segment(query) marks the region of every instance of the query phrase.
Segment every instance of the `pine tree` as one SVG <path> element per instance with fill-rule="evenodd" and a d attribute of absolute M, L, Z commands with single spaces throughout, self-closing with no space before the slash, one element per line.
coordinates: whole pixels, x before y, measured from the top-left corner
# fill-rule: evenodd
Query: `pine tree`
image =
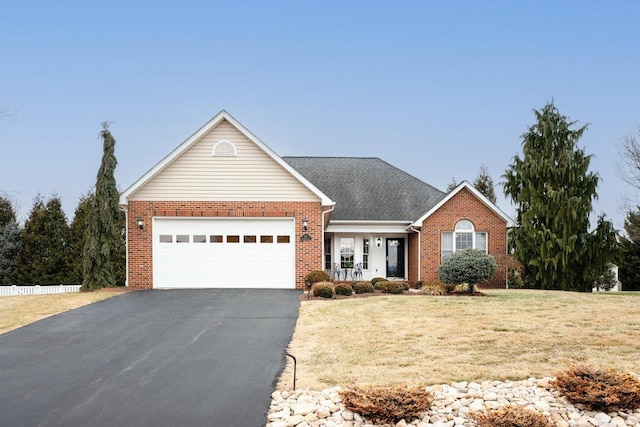
<path fill-rule="evenodd" d="M 636 211 L 629 211 L 625 220 L 624 227 L 627 237 L 621 237 L 621 248 L 622 254 L 619 266 L 619 279 L 622 284 L 622 289 L 626 291 L 631 290 L 640 291 L 640 206 L 638 206 Z"/>
<path fill-rule="evenodd" d="M 0 284 L 13 284 L 15 281 L 15 275 L 16 271 L 15 264 L 21 242 L 20 229 L 15 221 L 11 221 L 0 229 Z"/>
<path fill-rule="evenodd" d="M 83 290 L 94 290 L 99 288 L 116 286 L 117 281 L 113 265 L 119 230 L 117 226 L 120 215 L 118 208 L 119 195 L 116 184 L 114 173 L 117 163 L 115 155 L 115 140 L 109 130 L 108 122 L 103 122 L 103 128 L 101 135 L 103 142 L 103 154 L 101 164 L 97 174 L 94 199 L 87 220 L 87 233 L 86 240 L 83 250 Z"/>
<path fill-rule="evenodd" d="M 517 208 L 517 225 L 510 234 L 511 243 L 515 250 L 514 256 L 524 265 L 525 285 L 537 288 L 591 291 L 594 282 L 618 253 L 616 233 L 612 225 L 600 215 L 595 231 L 589 232 L 589 216 L 592 211 L 592 203 L 597 194 L 598 175 L 588 171 L 591 157 L 576 145 L 588 126 L 572 129 L 575 123 L 559 113 L 553 103 L 548 103 L 541 111 L 534 110 L 537 121 L 523 136 L 523 157 L 515 156 L 512 163 L 505 173 L 505 195 L 510 196 Z"/>
<path fill-rule="evenodd" d="M 69 235 L 69 228 L 66 217 L 61 207 L 60 199 L 55 196 L 49 199 L 45 205 L 41 197 L 37 196 L 21 235 L 22 242 L 16 258 L 16 267 L 17 281 L 22 284 L 35 284 L 44 285 L 69 283 L 70 267 L 68 247 Z"/>
<path fill-rule="evenodd" d="M 71 271 L 71 282 L 81 284 L 83 281 L 83 253 L 87 232 L 87 218 L 93 202 L 93 192 L 81 196 L 78 205 L 75 210 L 73 219 L 70 226 L 70 237 Z"/>
<path fill-rule="evenodd" d="M 15 211 L 11 202 L 7 198 L 0 196 L 0 232 L 8 224 L 11 222 L 16 222 L 16 216 Z"/>
<path fill-rule="evenodd" d="M 446 189 L 447 194 L 449 192 L 450 192 L 458 186 L 458 184 L 455 179 L 455 177 L 452 177 L 451 181 L 448 185 Z"/>
<path fill-rule="evenodd" d="M 480 171 L 478 176 L 474 182 L 473 186 L 489 200 L 495 204 L 496 202 L 496 198 L 494 184 L 492 179 L 488 172 L 488 168 L 484 164 L 480 166 Z"/>

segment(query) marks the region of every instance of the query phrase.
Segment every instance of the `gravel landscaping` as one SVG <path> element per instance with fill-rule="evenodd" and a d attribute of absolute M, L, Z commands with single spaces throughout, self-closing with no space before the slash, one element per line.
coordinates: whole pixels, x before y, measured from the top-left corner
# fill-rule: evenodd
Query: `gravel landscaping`
<path fill-rule="evenodd" d="M 557 427 L 615 427 L 640 426 L 640 409 L 632 411 L 601 412 L 587 411 L 582 404 L 572 404 L 556 390 L 549 385 L 552 378 L 530 379 L 520 381 L 455 382 L 448 384 L 426 387 L 435 394 L 436 399 L 430 410 L 424 414 L 421 420 L 401 421 L 395 427 L 410 425 L 424 427 L 475 426 L 468 416 L 471 411 L 491 410 L 510 404 L 520 405 L 539 412 L 549 417 Z M 275 391 L 272 395 L 272 402 L 265 427 L 373 427 L 355 413 L 345 410 L 339 395 L 340 388 L 336 387 L 319 391 L 313 391 L 306 389 L 291 391 Z"/>

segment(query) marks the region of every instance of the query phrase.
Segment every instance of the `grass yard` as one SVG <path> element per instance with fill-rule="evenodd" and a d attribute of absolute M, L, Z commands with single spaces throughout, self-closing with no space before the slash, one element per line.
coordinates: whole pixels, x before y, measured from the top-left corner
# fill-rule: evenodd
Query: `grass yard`
<path fill-rule="evenodd" d="M 553 375 L 573 362 L 614 366 L 627 371 L 640 371 L 640 293 L 601 293 L 587 294 L 559 291 L 504 290 L 487 292 L 487 297 L 392 296 L 324 301 L 303 301 L 289 352 L 297 357 L 297 388 L 323 389 L 337 385 L 366 384 L 420 383 L 435 384 L 454 381 L 515 380 Z M 279 384 L 280 389 L 292 389 L 292 363 L 288 362 Z"/>
<path fill-rule="evenodd" d="M 0 334 L 4 333 L 52 315 L 67 311 L 75 308 L 118 295 L 118 292 L 102 292 L 72 293 L 48 295 L 33 295 L 0 297 Z"/>

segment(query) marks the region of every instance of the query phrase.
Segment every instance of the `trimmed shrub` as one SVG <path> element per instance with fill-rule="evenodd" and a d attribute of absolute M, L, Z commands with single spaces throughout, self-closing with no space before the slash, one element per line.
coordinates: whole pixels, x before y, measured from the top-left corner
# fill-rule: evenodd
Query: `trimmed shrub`
<path fill-rule="evenodd" d="M 353 289 L 351 285 L 342 283 L 335 286 L 335 292 L 337 295 L 350 296 L 353 294 Z"/>
<path fill-rule="evenodd" d="M 402 282 L 384 281 L 380 281 L 376 283 L 376 285 L 382 293 L 395 294 L 401 294 L 404 292 L 406 284 Z"/>
<path fill-rule="evenodd" d="M 607 412 L 615 410 L 628 409 L 635 409 L 640 407 L 640 379 L 631 374 L 624 373 L 614 368 L 595 368 L 587 366 L 572 366 L 563 372 L 556 374 L 556 378 L 551 384 L 563 393 L 571 402 L 584 404 L 590 410 Z"/>
<path fill-rule="evenodd" d="M 439 282 L 430 282 L 423 284 L 421 289 L 424 294 L 429 295 L 445 295 L 449 292 L 446 286 Z"/>
<path fill-rule="evenodd" d="M 346 409 L 360 415 L 373 424 L 386 424 L 391 423 L 395 424 L 404 419 L 408 423 L 415 419 L 420 419 L 421 414 L 429 410 L 434 400 L 434 395 L 422 386 L 409 387 L 404 385 L 393 385 L 395 386 L 361 387 L 353 387 L 339 392 Z"/>
<path fill-rule="evenodd" d="M 476 289 L 475 285 L 467 283 L 461 283 L 463 284 L 454 285 L 452 291 L 450 292 L 457 293 L 473 293 L 477 290 Z"/>
<path fill-rule="evenodd" d="M 324 271 L 320 271 L 316 270 L 309 273 L 305 276 L 305 280 L 313 284 L 321 282 L 329 282 L 330 278 L 329 274 Z"/>
<path fill-rule="evenodd" d="M 521 406 L 512 405 L 508 405 L 501 408 L 488 412 L 473 412 L 469 413 L 470 418 L 476 422 L 478 427 L 553 427 L 553 424 L 543 415 L 539 413 Z"/>
<path fill-rule="evenodd" d="M 410 288 L 409 284 L 406 282 L 399 282 L 403 285 L 403 289 L 406 291 L 408 291 Z"/>
<path fill-rule="evenodd" d="M 375 277 L 371 280 L 371 284 L 375 287 L 376 283 L 380 281 L 385 281 L 388 279 L 380 277 Z"/>
<path fill-rule="evenodd" d="M 312 289 L 314 297 L 328 298 L 334 298 L 334 289 L 331 283 L 323 282 L 319 282 L 314 285 Z"/>
<path fill-rule="evenodd" d="M 353 289 L 354 290 L 356 294 L 370 293 L 374 293 L 375 292 L 375 288 L 374 287 L 371 283 L 365 282 L 359 282 L 354 284 Z"/>
<path fill-rule="evenodd" d="M 452 284 L 460 284 L 464 283 L 477 284 L 490 280 L 496 272 L 497 265 L 494 257 L 478 250 L 470 249 L 465 250 L 454 253 L 445 260 L 438 268 L 438 275 L 441 282 Z"/>
<path fill-rule="evenodd" d="M 424 283 L 423 281 L 416 281 L 414 285 L 414 289 L 421 289 L 423 287 Z"/>

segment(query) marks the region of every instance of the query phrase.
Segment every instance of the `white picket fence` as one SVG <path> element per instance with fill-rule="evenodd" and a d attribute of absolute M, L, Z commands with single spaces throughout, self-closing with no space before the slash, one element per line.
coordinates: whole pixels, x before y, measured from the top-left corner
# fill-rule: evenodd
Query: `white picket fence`
<path fill-rule="evenodd" d="M 79 292 L 81 285 L 70 285 L 48 286 L 42 286 L 38 285 L 32 286 L 21 286 L 13 285 L 11 286 L 0 286 L 0 296 L 34 295 L 38 295 L 61 294 L 66 293 Z"/>

